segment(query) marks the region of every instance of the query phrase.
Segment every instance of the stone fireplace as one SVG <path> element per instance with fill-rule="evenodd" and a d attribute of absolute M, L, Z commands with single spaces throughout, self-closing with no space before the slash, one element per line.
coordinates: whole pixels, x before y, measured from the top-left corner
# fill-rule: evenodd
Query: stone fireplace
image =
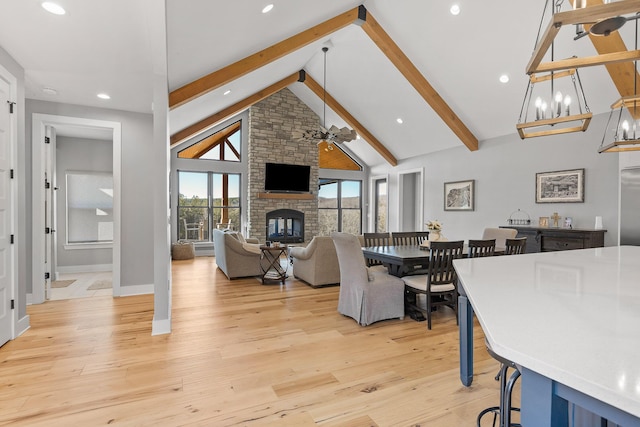
<path fill-rule="evenodd" d="M 275 211 L 292 211 L 301 213 L 301 217 L 278 214 L 277 218 L 285 218 L 284 222 L 277 220 L 277 233 L 286 231 L 287 239 L 294 239 L 296 243 L 308 242 L 319 233 L 318 214 L 318 149 L 315 143 L 292 140 L 293 130 L 311 129 L 319 125 L 319 117 L 288 89 L 284 89 L 253 105 L 249 110 L 248 185 L 248 219 L 247 236 L 258 238 L 262 242 L 269 240 L 294 244 L 294 240 L 285 241 L 268 235 L 276 232 L 276 223 L 268 224 L 267 213 Z M 310 193 L 296 195 L 290 194 L 265 193 L 265 163 L 281 163 L 310 166 Z"/>
<path fill-rule="evenodd" d="M 304 242 L 304 213 L 300 211 L 289 209 L 280 209 L 272 211 L 266 213 L 266 240 L 284 243 L 300 243 Z"/>

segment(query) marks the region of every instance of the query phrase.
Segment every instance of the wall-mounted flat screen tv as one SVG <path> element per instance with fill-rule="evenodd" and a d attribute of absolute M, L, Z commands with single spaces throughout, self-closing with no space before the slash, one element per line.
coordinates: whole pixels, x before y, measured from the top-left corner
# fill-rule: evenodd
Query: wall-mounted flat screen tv
<path fill-rule="evenodd" d="M 309 192 L 310 178 L 310 166 L 272 163 L 265 163 L 265 191 L 270 192 Z"/>

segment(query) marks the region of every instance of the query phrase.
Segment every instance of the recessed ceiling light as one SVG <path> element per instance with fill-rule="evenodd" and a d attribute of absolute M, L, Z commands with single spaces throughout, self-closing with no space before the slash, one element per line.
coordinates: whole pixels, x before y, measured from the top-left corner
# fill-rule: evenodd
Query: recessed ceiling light
<path fill-rule="evenodd" d="M 504 74 L 500 76 L 499 79 L 500 82 L 505 83 L 509 82 L 509 76 L 506 74 Z"/>
<path fill-rule="evenodd" d="M 397 118 L 397 123 L 401 124 L 403 123 L 403 119 L 401 118 Z"/>
<path fill-rule="evenodd" d="M 61 6 L 55 3 L 51 2 L 44 2 L 41 4 L 44 9 L 53 14 L 58 15 L 63 15 L 66 13 L 65 9 Z"/>
<path fill-rule="evenodd" d="M 265 14 L 272 10 L 274 6 L 273 4 L 268 4 L 262 9 L 262 13 Z"/>
<path fill-rule="evenodd" d="M 57 91 L 55 89 L 48 87 L 46 87 L 42 89 L 42 92 L 48 95 L 57 95 Z"/>
<path fill-rule="evenodd" d="M 455 16 L 456 14 L 457 16 L 460 12 L 460 8 L 458 4 L 453 4 L 450 9 L 450 13 Z"/>
<path fill-rule="evenodd" d="M 97 96 L 98 98 L 106 100 L 111 99 L 111 98 L 108 94 L 104 93 L 101 93 L 97 94 Z"/>
<path fill-rule="evenodd" d="M 223 95 L 227 95 L 232 92 L 230 90 L 226 90 L 223 94 Z"/>

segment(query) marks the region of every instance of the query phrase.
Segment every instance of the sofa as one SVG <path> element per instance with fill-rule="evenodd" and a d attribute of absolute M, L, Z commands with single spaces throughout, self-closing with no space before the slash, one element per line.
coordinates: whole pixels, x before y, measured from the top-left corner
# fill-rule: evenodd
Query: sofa
<path fill-rule="evenodd" d="M 255 239 L 247 240 L 239 233 L 235 231 L 213 229 L 214 251 L 217 265 L 229 279 L 244 277 L 258 276 L 262 276 L 261 261 L 261 251 Z"/>
<path fill-rule="evenodd" d="M 340 284 L 340 271 L 335 246 L 331 237 L 325 236 L 315 236 L 306 247 L 291 247 L 289 254 L 293 262 L 293 273 L 295 277 L 307 283 L 312 287 L 318 287 L 337 284 Z"/>

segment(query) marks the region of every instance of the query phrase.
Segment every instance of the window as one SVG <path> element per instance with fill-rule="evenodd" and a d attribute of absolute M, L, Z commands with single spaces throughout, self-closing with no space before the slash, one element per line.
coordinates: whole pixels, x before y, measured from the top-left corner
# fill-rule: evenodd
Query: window
<path fill-rule="evenodd" d="M 209 172 L 192 172 L 178 171 L 179 196 L 178 205 L 178 236 L 179 240 L 204 241 L 211 241 L 212 228 L 229 228 L 237 230 L 240 228 L 240 175 Z"/>
<path fill-rule="evenodd" d="M 374 226 L 375 232 L 387 232 L 387 180 L 385 179 L 376 179 L 374 182 L 374 214 L 375 222 Z"/>
<path fill-rule="evenodd" d="M 82 172 L 66 172 L 66 205 L 67 223 L 66 244 L 71 245 L 90 245 L 112 243 L 113 239 L 113 174 Z"/>
<path fill-rule="evenodd" d="M 319 235 L 328 235 L 332 232 L 339 231 L 354 234 L 361 234 L 361 228 L 362 218 L 361 211 L 361 182 L 357 181 L 333 179 L 320 179 L 320 189 L 318 195 L 319 219 Z"/>
<path fill-rule="evenodd" d="M 217 160 L 239 162 L 241 158 L 240 154 L 241 146 L 241 129 L 242 121 L 238 121 L 214 133 L 178 152 L 178 158 L 194 159 Z"/>

